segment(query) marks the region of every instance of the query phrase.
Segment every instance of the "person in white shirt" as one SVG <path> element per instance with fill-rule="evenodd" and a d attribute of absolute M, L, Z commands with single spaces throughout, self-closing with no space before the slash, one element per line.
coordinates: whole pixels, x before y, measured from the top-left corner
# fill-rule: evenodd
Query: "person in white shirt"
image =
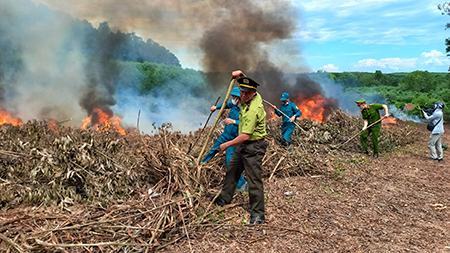
<path fill-rule="evenodd" d="M 432 115 L 428 115 L 427 113 L 423 111 L 424 117 L 434 125 L 434 127 L 431 131 L 429 140 L 428 145 L 430 152 L 431 159 L 439 161 L 443 161 L 443 156 L 442 139 L 444 132 L 444 128 L 443 109 L 446 105 L 442 102 L 436 102 L 434 105 L 434 111 Z"/>

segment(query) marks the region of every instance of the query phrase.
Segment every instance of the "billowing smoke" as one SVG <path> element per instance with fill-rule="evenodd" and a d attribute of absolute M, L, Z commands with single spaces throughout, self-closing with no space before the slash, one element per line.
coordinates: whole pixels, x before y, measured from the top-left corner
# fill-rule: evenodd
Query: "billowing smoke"
<path fill-rule="evenodd" d="M 38 118 L 42 119 L 48 117 L 60 119 L 69 117 L 81 120 L 82 114 L 78 99 L 84 85 L 84 60 L 76 44 L 72 44 L 70 48 L 66 47 L 66 40 L 70 29 L 70 19 L 62 15 L 50 12 L 45 8 L 32 5 L 27 1 L 1 0 L 0 5 L 0 31 L 2 39 L 2 49 L 9 48 L 13 50 L 4 55 L 2 50 L 1 61 L 7 61 L 0 66 L 0 79 L 4 92 L 3 106 L 9 110 L 17 112 L 18 116 L 26 120 Z"/>
<path fill-rule="evenodd" d="M 163 0 L 127 1 L 115 0 L 96 2 L 94 9 L 91 1 L 74 1 L 39 0 L 55 8 L 92 21 L 106 20 L 115 26 L 128 31 L 135 31 L 144 36 L 150 37 L 173 49 L 182 48 L 189 51 L 190 56 L 201 60 L 202 68 L 207 74 L 209 84 L 214 88 L 222 87 L 228 83 L 230 70 L 242 69 L 262 85 L 261 92 L 268 100 L 277 101 L 281 92 L 290 91 L 294 97 L 303 96 L 310 93 L 310 86 L 316 86 L 315 90 L 321 94 L 320 85 L 304 78 L 290 80 L 286 79 L 286 69 L 297 72 L 306 70 L 296 68 L 300 63 L 292 64 L 281 68 L 277 62 L 273 60 L 268 48 L 291 38 L 298 27 L 298 11 L 291 0 L 273 0 L 263 1 L 249 0 L 237 1 L 215 0 Z M 301 46 L 297 45 L 289 49 L 291 55 L 299 55 Z M 289 58 L 281 62 L 290 62 Z M 289 54 L 282 57 L 288 58 Z"/>
<path fill-rule="evenodd" d="M 0 28 L 2 53 L 7 51 L 6 55 L 0 55 L 0 81 L 2 89 L 2 106 L 11 111 L 15 111 L 19 117 L 26 120 L 35 119 L 46 119 L 50 118 L 59 120 L 72 119 L 71 123 L 78 126 L 84 116 L 91 113 L 93 108 L 99 107 L 112 114 L 110 107 L 115 104 L 113 96 L 115 92 L 114 81 L 118 70 L 112 58 L 121 42 L 105 34 L 101 34 L 103 27 L 99 27 L 99 37 L 93 37 L 78 31 L 72 18 L 63 14 L 51 11 L 46 7 L 34 4 L 25 0 L 1 0 L 0 5 Z M 85 53 L 88 38 L 90 47 L 95 50 L 89 53 Z"/>
<path fill-rule="evenodd" d="M 86 110 L 89 115 L 93 112 L 95 108 L 100 108 L 110 116 L 113 116 L 113 112 L 110 108 L 116 104 L 114 97 L 116 89 L 116 80 L 120 70 L 117 62 L 113 60 L 117 58 L 117 53 L 121 45 L 124 41 L 122 37 L 114 36 L 106 23 L 102 23 L 99 28 L 95 38 L 93 35 L 84 38 L 93 41 L 92 52 L 88 55 L 85 67 L 86 81 L 86 85 L 79 104 Z M 97 119 L 94 117 L 92 123 L 98 123 Z"/>
<path fill-rule="evenodd" d="M 191 130 L 199 126 L 199 120 L 207 113 L 209 105 L 213 100 L 211 90 L 222 93 L 228 81 L 230 70 L 241 69 L 262 85 L 260 91 L 267 100 L 277 102 L 282 91 L 288 91 L 296 101 L 326 94 L 320 84 L 307 76 L 289 74 L 306 70 L 297 68 L 298 63 L 285 67 L 273 59 L 271 47 L 290 39 L 298 28 L 297 23 L 298 13 L 290 0 L 276 0 L 260 1 L 250 0 L 236 1 L 214 0 L 165 0 L 125 1 L 117 0 L 105 1 L 69 0 L 65 1 L 45 0 L 32 0 L 80 18 L 85 18 L 99 26 L 96 33 L 73 24 L 73 18 L 31 3 L 26 0 L 0 0 L 0 31 L 5 37 L 0 38 L 0 43 L 9 46 L 14 53 L 12 57 L 0 55 L 0 75 L 2 104 L 12 110 L 25 120 L 50 118 L 63 119 L 71 118 L 75 126 L 96 108 L 100 108 L 112 116 L 113 111 L 127 113 L 128 104 L 122 101 L 143 101 L 133 108 L 133 115 L 129 122 L 134 125 L 137 108 L 148 109 L 147 122 L 171 121 L 176 129 Z M 184 50 L 201 62 L 210 88 L 189 87 L 175 80 L 170 80 L 160 86 L 171 86 L 151 91 L 143 95 L 129 89 L 117 89 L 127 81 L 120 80 L 121 70 L 116 60 L 131 60 L 120 54 L 120 49 L 128 42 L 120 32 L 112 32 L 104 21 L 121 30 L 135 31 L 140 35 L 154 39 L 171 48 L 183 46 Z M 298 56 L 301 50 L 298 45 L 288 50 Z M 334 100 L 327 100 L 326 108 L 335 108 Z M 177 58 L 173 57 L 169 61 L 177 63 Z M 289 58 L 280 62 L 289 62 Z M 172 87 L 179 87 L 174 92 Z"/>
<path fill-rule="evenodd" d="M 221 5 L 224 13 L 218 20 L 215 25 L 206 30 L 201 40 L 200 45 L 204 53 L 203 62 L 206 71 L 210 73 L 211 84 L 225 83 L 224 78 L 214 73 L 227 73 L 231 69 L 241 69 L 245 71 L 254 79 L 261 84 L 260 91 L 267 100 L 278 101 L 279 95 L 284 91 L 289 92 L 293 100 L 297 102 L 319 95 L 323 95 L 323 91 L 319 84 L 310 79 L 305 75 L 298 76 L 294 79 L 289 79 L 287 74 L 271 58 L 266 48 L 272 44 L 290 38 L 296 30 L 297 16 L 291 3 L 287 1 L 267 1 L 262 5 L 254 1 L 246 0 L 237 4 L 231 0 Z M 328 111 L 336 106 L 334 101 L 328 100 L 325 106 Z M 299 55 L 299 47 L 291 49 Z"/>

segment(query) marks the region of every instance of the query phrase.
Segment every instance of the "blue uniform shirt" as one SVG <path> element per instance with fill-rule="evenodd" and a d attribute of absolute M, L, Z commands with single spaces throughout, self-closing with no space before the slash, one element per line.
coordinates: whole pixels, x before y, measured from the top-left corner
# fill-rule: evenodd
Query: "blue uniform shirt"
<path fill-rule="evenodd" d="M 288 102 L 287 104 L 282 103 L 284 104 L 278 109 L 280 110 L 289 117 L 289 118 L 288 118 L 281 114 L 276 108 L 275 113 L 275 114 L 279 116 L 282 116 L 283 119 L 283 123 L 290 122 L 290 119 L 288 119 L 291 117 L 295 115 L 297 119 L 298 118 L 301 117 L 302 114 L 300 110 L 296 105 L 296 104 L 292 102 Z"/>
<path fill-rule="evenodd" d="M 237 137 L 238 135 L 239 115 L 240 111 L 240 107 L 238 105 L 234 105 L 230 99 L 226 104 L 225 110 L 226 109 L 230 109 L 229 111 L 228 118 L 235 120 L 237 122 L 234 124 L 230 124 L 225 126 L 224 130 L 224 134 L 228 134 L 231 136 Z M 222 106 L 222 104 L 218 104 L 220 105 L 217 105 L 216 109 L 220 109 Z"/>

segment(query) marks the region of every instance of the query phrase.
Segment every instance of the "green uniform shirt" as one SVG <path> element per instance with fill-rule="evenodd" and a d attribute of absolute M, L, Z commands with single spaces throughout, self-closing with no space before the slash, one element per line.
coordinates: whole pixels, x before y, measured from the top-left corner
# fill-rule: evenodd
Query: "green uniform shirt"
<path fill-rule="evenodd" d="M 243 104 L 240 113 L 239 118 L 240 122 L 239 127 L 239 134 L 243 133 L 250 135 L 250 140 L 255 141 L 253 140 L 258 140 L 262 139 L 267 135 L 266 128 L 266 113 L 262 102 L 262 98 L 258 92 L 253 99 L 247 104 Z"/>
<path fill-rule="evenodd" d="M 379 111 L 379 110 L 383 109 L 383 106 L 380 104 L 371 104 L 370 103 L 369 108 L 361 110 L 363 120 L 367 120 L 369 125 L 377 121 L 381 118 Z M 381 122 L 380 123 L 381 125 Z"/>

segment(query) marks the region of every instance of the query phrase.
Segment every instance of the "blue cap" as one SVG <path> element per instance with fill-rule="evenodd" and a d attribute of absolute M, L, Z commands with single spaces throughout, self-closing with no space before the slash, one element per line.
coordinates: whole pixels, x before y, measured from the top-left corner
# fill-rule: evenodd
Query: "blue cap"
<path fill-rule="evenodd" d="M 240 89 L 238 87 L 234 87 L 231 92 L 230 94 L 231 96 L 240 97 Z"/>
<path fill-rule="evenodd" d="M 281 95 L 280 99 L 281 101 L 285 101 L 289 99 L 289 93 L 287 92 L 283 92 Z"/>

